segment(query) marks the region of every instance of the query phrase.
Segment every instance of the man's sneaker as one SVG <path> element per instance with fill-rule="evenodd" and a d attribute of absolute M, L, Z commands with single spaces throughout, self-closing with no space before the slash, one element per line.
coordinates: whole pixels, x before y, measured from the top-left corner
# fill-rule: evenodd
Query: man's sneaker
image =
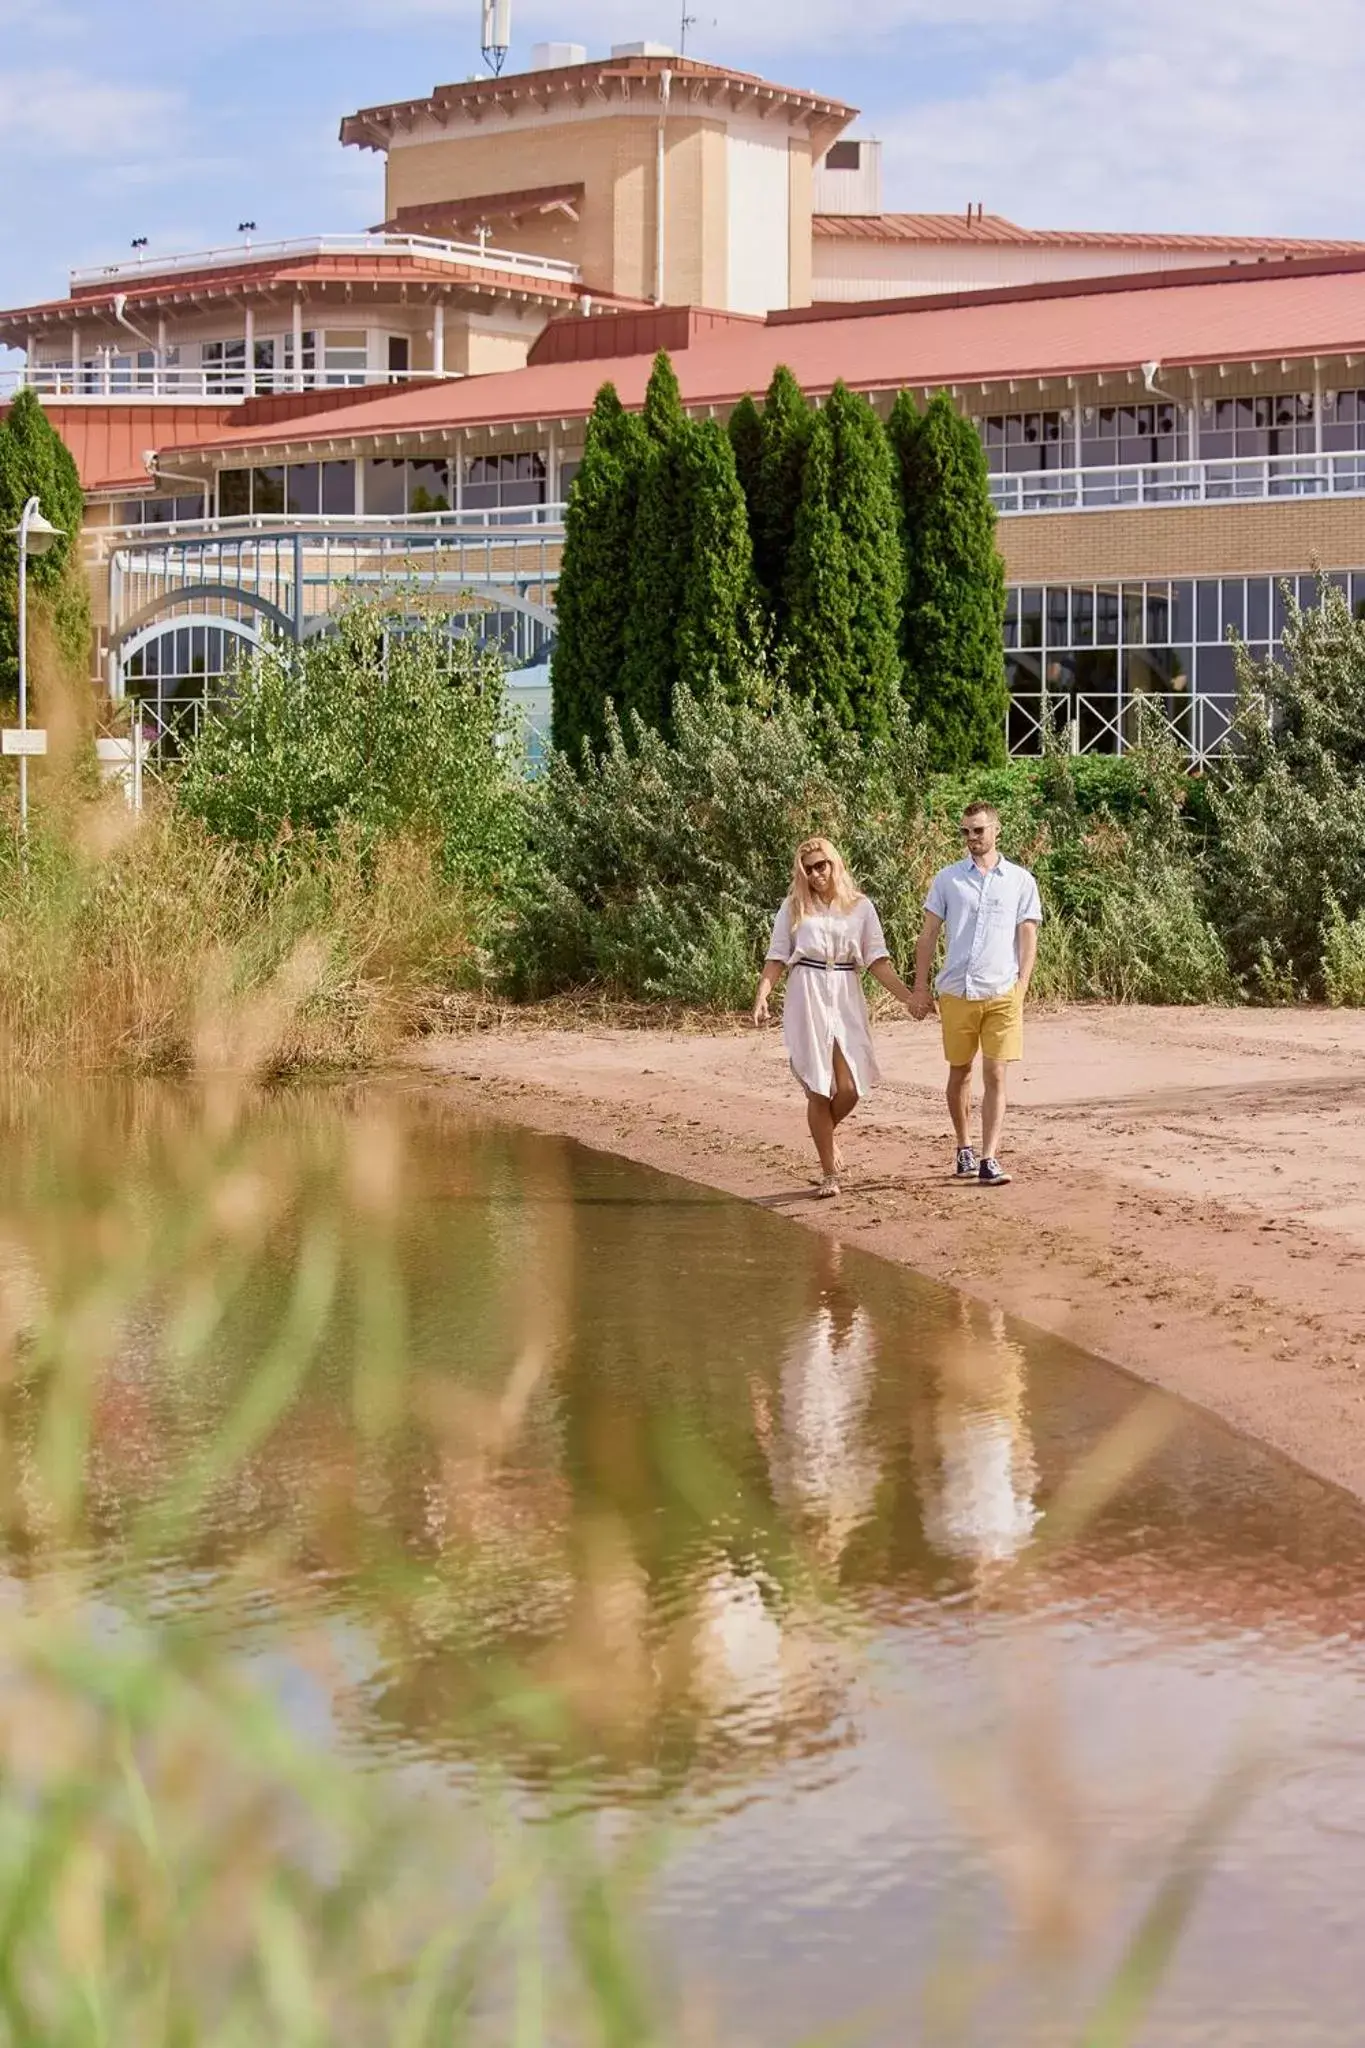
<path fill-rule="evenodd" d="M 1001 1186 L 1009 1184 L 1012 1177 L 1004 1171 L 994 1157 L 988 1156 L 981 1159 L 978 1176 L 980 1184 L 986 1186 Z"/>
<path fill-rule="evenodd" d="M 978 1160 L 973 1148 L 969 1145 L 957 1148 L 956 1159 L 955 1178 L 963 1180 L 978 1178 Z"/>

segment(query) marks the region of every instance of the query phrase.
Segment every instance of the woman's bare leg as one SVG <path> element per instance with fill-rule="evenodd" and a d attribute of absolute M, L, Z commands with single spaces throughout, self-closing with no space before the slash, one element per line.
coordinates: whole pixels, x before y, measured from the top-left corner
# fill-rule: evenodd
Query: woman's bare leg
<path fill-rule="evenodd" d="M 832 1099 L 807 1090 L 807 1117 L 809 1130 L 817 1152 L 822 1171 L 827 1177 L 836 1174 L 834 1130 L 835 1126 L 832 1110 Z"/>
<path fill-rule="evenodd" d="M 859 1098 L 857 1087 L 842 1050 L 836 1042 L 833 1055 L 833 1067 L 835 1086 L 831 1101 L 831 1115 L 835 1131 L 857 1105 Z M 836 1135 L 834 1146 L 835 1168 L 838 1173 L 844 1172 L 845 1159 Z"/>

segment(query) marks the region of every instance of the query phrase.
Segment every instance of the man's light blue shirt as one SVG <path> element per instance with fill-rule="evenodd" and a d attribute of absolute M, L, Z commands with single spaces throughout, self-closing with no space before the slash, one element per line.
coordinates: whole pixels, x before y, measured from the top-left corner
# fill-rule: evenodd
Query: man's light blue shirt
<path fill-rule="evenodd" d="M 1020 924 L 1042 922 L 1042 907 L 1036 881 L 1027 870 L 999 856 L 993 868 L 981 869 L 969 856 L 941 870 L 932 881 L 924 908 L 944 922 L 946 949 L 944 964 L 935 984 L 937 992 L 977 1000 L 1007 995 L 1018 979 L 1016 936 Z"/>

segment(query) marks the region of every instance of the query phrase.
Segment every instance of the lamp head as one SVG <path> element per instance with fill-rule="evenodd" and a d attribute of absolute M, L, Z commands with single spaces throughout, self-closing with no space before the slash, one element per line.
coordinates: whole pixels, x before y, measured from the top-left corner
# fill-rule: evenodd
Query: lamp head
<path fill-rule="evenodd" d="M 25 555 L 44 555 L 62 535 L 62 531 L 51 524 L 42 513 L 37 497 L 28 500 L 19 528 L 14 529 L 14 537 L 18 540 Z"/>

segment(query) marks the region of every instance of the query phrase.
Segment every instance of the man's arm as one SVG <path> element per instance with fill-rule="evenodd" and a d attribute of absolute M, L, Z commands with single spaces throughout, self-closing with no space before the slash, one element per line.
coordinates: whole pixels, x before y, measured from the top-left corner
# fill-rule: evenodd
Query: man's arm
<path fill-rule="evenodd" d="M 1026 996 L 1036 960 L 1039 927 L 1037 921 L 1029 920 L 1019 924 L 1016 928 L 1016 951 L 1018 967 L 1018 983 L 1022 1001 Z"/>
<path fill-rule="evenodd" d="M 915 979 L 909 1006 L 911 1014 L 918 1021 L 926 1017 L 932 1008 L 930 980 L 935 949 L 944 920 L 933 912 L 927 910 L 916 947 L 915 966 Z"/>

